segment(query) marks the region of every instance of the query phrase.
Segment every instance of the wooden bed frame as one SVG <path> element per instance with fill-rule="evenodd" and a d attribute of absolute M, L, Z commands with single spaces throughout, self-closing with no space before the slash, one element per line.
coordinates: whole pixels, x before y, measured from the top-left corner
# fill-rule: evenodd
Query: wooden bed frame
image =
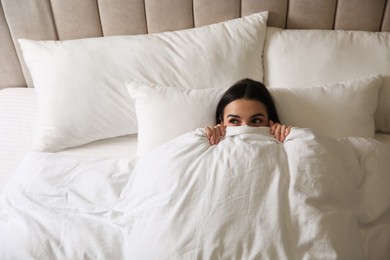
<path fill-rule="evenodd" d="M 261 11 L 269 11 L 268 25 L 285 29 L 318 29 L 341 30 L 390 31 L 390 3 L 386 0 L 241 0 L 109 0 L 1 0 L 0 11 L 0 88 L 13 87 L 34 87 L 31 78 L 23 60 L 17 39 L 22 38 L 40 40 L 64 40 L 89 37 L 98 37 L 114 35 L 137 34 L 142 34 L 176 30 L 200 26 L 231 19 Z"/>

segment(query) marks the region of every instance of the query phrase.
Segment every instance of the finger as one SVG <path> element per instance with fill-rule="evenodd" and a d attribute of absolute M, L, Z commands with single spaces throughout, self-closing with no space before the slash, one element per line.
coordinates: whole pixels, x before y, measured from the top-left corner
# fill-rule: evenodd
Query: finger
<path fill-rule="evenodd" d="M 286 141 L 285 140 L 286 125 L 281 125 L 280 140 L 282 142 Z"/>
<path fill-rule="evenodd" d="M 291 125 L 287 127 L 285 131 L 285 140 L 287 137 L 290 133 L 293 127 L 293 125 L 292 127 Z"/>
<path fill-rule="evenodd" d="M 214 128 L 215 132 L 214 139 L 214 144 L 218 144 L 220 140 L 221 130 L 220 126 L 219 125 L 215 127 Z"/>
<path fill-rule="evenodd" d="M 212 136 L 211 140 L 213 145 L 218 143 L 219 135 L 221 134 L 219 134 L 220 132 L 218 124 L 216 127 L 215 125 L 212 129 Z"/>
<path fill-rule="evenodd" d="M 221 135 L 223 138 L 226 134 L 226 126 L 222 125 L 220 125 L 221 129 Z"/>
<path fill-rule="evenodd" d="M 281 132 L 281 126 L 280 124 L 276 124 L 275 135 L 276 139 L 280 141 L 282 140 L 280 140 Z"/>
<path fill-rule="evenodd" d="M 210 140 L 212 133 L 212 131 L 210 127 L 205 127 L 205 131 L 206 137 Z"/>
<path fill-rule="evenodd" d="M 286 137 L 290 134 L 292 127 L 291 125 L 287 127 L 285 131 L 285 135 Z"/>
<path fill-rule="evenodd" d="M 273 122 L 274 121 L 269 121 L 272 122 L 272 125 L 270 127 L 270 134 L 273 135 L 275 134 L 275 129 L 276 131 L 277 124 L 273 123 Z"/>
<path fill-rule="evenodd" d="M 277 123 L 273 123 L 273 124 L 270 129 L 271 135 L 274 135 L 276 137 L 277 132 L 276 132 L 278 128 L 278 126 L 281 124 Z"/>
<path fill-rule="evenodd" d="M 209 140 L 209 142 L 212 146 L 214 144 L 214 140 L 213 142 L 215 134 L 214 128 L 206 127 L 206 135 Z"/>
<path fill-rule="evenodd" d="M 212 134 L 211 132 L 210 144 L 213 145 L 215 144 L 215 128 L 213 128 L 215 127 L 211 128 Z"/>

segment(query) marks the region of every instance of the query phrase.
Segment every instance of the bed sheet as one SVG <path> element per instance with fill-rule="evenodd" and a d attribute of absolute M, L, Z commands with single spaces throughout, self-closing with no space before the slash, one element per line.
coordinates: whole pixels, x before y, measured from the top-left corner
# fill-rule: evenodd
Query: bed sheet
<path fill-rule="evenodd" d="M 137 134 L 129 135 L 97 141 L 77 147 L 66 149 L 56 153 L 58 154 L 75 155 L 86 156 L 98 158 L 126 158 L 132 160 L 136 159 L 137 143 Z M 15 141 L 19 146 L 12 146 L 12 149 L 5 149 L 6 147 L 0 148 L 1 151 L 0 156 L 0 194 L 3 192 L 5 187 L 12 177 L 14 173 L 22 162 L 27 153 L 31 151 L 31 139 L 27 139 L 24 143 L 19 140 Z"/>

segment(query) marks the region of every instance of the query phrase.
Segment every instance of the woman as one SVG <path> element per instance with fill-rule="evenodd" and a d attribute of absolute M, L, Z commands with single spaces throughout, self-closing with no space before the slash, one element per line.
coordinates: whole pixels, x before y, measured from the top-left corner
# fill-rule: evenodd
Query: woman
<path fill-rule="evenodd" d="M 270 127 L 270 133 L 275 136 L 275 138 L 281 142 L 283 142 L 290 132 L 292 127 L 281 124 L 280 123 L 274 102 L 267 88 L 261 83 L 257 81 L 249 79 L 243 79 L 235 84 L 225 92 L 217 106 L 216 115 L 216 121 L 217 125 L 213 127 L 206 127 L 206 135 L 210 141 L 210 145 L 218 144 L 221 138 L 225 136 L 226 131 L 226 127 L 233 126 L 240 126 L 245 125 L 255 127 Z"/>

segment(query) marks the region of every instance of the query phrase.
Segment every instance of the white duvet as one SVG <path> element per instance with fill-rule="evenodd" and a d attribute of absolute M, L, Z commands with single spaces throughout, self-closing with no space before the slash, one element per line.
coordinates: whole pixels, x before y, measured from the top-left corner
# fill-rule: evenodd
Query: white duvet
<path fill-rule="evenodd" d="M 307 129 L 294 128 L 283 145 L 268 134 L 270 128 L 229 127 L 226 138 L 217 145 L 210 146 L 201 129 L 176 138 L 139 159 L 135 165 L 127 159 L 97 159 L 65 155 L 30 152 L 3 195 L 0 207 L 0 259 L 249 259 L 390 259 L 390 146 L 372 139 L 356 138 L 333 139 L 318 135 Z"/>

